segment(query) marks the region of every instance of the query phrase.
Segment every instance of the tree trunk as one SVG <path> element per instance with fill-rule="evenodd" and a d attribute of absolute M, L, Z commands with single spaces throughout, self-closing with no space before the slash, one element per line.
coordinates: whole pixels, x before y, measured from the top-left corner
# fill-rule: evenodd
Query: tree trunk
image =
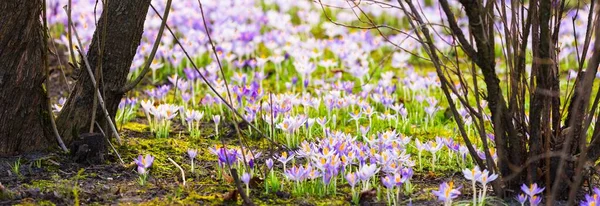
<path fill-rule="evenodd" d="M 101 66 L 100 91 L 103 96 L 109 115 L 114 119 L 120 101 L 123 95 L 120 91 L 125 84 L 130 67 L 143 33 L 144 23 L 151 0 L 112 0 L 107 2 L 100 18 L 90 46 L 87 55 L 92 70 L 96 75 L 96 67 Z M 66 145 L 73 141 L 73 135 L 88 131 L 91 122 L 95 90 L 86 68 L 86 64 L 82 62 L 78 80 L 57 120 L 57 125 Z M 96 119 L 102 126 L 107 135 L 112 135 L 99 105 L 96 110 Z"/>
<path fill-rule="evenodd" d="M 0 5 L 0 63 L 1 67 L 0 72 L 0 156 L 7 156 L 43 150 L 54 143 L 50 130 L 48 118 L 50 114 L 47 108 L 46 92 L 42 86 L 45 78 L 43 54 L 43 32 L 40 17 L 43 5 L 41 0 L 30 0 L 26 1 L 16 0 L 1 0 Z"/>

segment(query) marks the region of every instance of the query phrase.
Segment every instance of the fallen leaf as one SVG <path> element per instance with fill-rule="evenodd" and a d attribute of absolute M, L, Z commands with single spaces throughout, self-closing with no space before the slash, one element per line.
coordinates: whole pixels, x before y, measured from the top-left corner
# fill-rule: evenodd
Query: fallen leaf
<path fill-rule="evenodd" d="M 435 179 L 437 175 L 432 171 L 429 171 L 425 176 L 426 179 Z"/>
<path fill-rule="evenodd" d="M 234 191 L 227 192 L 227 193 L 223 195 L 223 201 L 232 202 L 233 202 L 237 201 L 238 191 L 236 190 L 232 190 Z"/>
<path fill-rule="evenodd" d="M 223 173 L 223 177 L 226 182 L 229 183 L 233 183 L 234 181 L 233 177 L 232 177 L 229 175 L 225 173 Z"/>

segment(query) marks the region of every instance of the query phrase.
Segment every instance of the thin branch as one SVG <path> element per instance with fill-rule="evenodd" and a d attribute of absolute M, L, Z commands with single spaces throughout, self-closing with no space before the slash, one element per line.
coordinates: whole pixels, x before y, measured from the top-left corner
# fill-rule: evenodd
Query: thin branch
<path fill-rule="evenodd" d="M 458 25 L 453 13 L 450 8 L 448 4 L 447 0 L 440 0 L 440 4 L 446 15 L 451 30 L 454 35 L 458 40 L 461 45 L 461 46 L 465 52 L 473 61 L 478 62 L 478 57 L 477 53 L 472 46 L 467 40 L 464 35 L 461 28 Z"/>
<path fill-rule="evenodd" d="M 186 183 L 185 173 L 182 167 L 169 157 L 168 156 L 168 160 L 173 164 L 180 170 L 182 178 L 183 184 L 184 188 L 185 187 Z"/>
<path fill-rule="evenodd" d="M 68 43 L 71 60 L 72 65 L 76 68 L 78 68 L 78 66 L 76 62 L 77 60 L 75 55 L 74 50 L 72 39 L 72 30 L 70 26 L 68 26 L 67 33 Z M 71 13 L 72 9 L 72 0 L 68 0 L 68 2 L 67 7 L 62 7 L 67 10 L 68 25 L 71 21 L 72 23 L 72 17 Z"/>
<path fill-rule="evenodd" d="M 48 47 L 48 40 L 49 34 L 47 28 L 46 0 L 44 0 L 43 3 L 44 6 L 42 7 L 43 15 L 44 38 L 44 42 L 42 45 L 43 58 L 45 73 L 46 80 L 45 82 L 47 91 L 45 93 L 47 105 L 48 114 L 53 132 L 61 149 L 66 153 L 70 152 L 66 147 L 58 131 L 56 124 L 54 115 L 52 112 L 52 108 L 50 98 L 48 93 L 50 78 L 49 70 Z"/>

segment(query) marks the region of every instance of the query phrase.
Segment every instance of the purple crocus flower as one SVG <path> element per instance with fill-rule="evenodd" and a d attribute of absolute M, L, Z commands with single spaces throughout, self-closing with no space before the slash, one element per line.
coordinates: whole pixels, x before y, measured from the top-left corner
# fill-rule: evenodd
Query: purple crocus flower
<path fill-rule="evenodd" d="M 216 125 L 218 125 L 220 123 L 221 117 L 220 115 L 213 115 L 213 120 Z"/>
<path fill-rule="evenodd" d="M 122 100 L 121 100 L 118 106 L 118 109 L 123 109 L 126 105 L 126 100 L 124 99 Z"/>
<path fill-rule="evenodd" d="M 237 161 L 238 157 L 237 159 L 238 151 L 234 149 L 228 150 L 225 148 L 220 148 L 217 153 L 218 159 L 220 164 L 233 164 Z"/>
<path fill-rule="evenodd" d="M 191 94 L 190 94 L 186 92 L 187 93 L 182 93 L 181 96 L 183 101 L 187 103 L 191 98 L 192 97 Z"/>
<path fill-rule="evenodd" d="M 382 180 L 382 184 L 388 189 L 391 189 L 396 185 L 393 179 L 395 178 L 393 178 L 388 175 L 389 176 L 382 177 L 381 182 Z"/>
<path fill-rule="evenodd" d="M 527 195 L 526 195 L 522 193 L 518 195 L 515 199 L 523 206 L 527 200 L 528 199 Z"/>
<path fill-rule="evenodd" d="M 377 173 L 379 169 L 376 164 L 365 164 L 357 173 L 358 176 L 361 180 L 366 181 L 370 179 L 373 175 Z"/>
<path fill-rule="evenodd" d="M 285 171 L 284 174 L 289 180 L 298 182 L 304 179 L 305 177 L 306 172 L 304 167 L 299 167 L 295 166 L 290 169 Z"/>
<path fill-rule="evenodd" d="M 332 177 L 336 176 L 335 175 L 332 171 L 337 171 L 335 170 L 326 169 L 326 170 L 322 175 L 323 182 L 326 186 L 327 185 L 331 182 Z"/>
<path fill-rule="evenodd" d="M 346 175 L 345 177 L 351 187 L 354 188 L 356 184 L 358 181 L 358 176 L 354 173 L 351 172 L 347 174 Z"/>
<path fill-rule="evenodd" d="M 407 176 L 406 176 L 399 174 L 395 174 L 393 177 L 393 182 L 397 187 L 401 187 L 402 184 L 407 180 L 408 180 Z"/>
<path fill-rule="evenodd" d="M 153 163 L 155 158 L 152 156 L 148 154 L 145 156 L 139 155 L 137 159 L 134 159 L 134 162 L 138 165 L 136 166 L 141 167 L 145 169 L 149 168 Z"/>
<path fill-rule="evenodd" d="M 271 159 L 267 159 L 266 162 L 266 166 L 270 169 L 272 169 L 273 165 L 273 160 Z"/>
<path fill-rule="evenodd" d="M 402 178 L 407 180 L 412 178 L 412 177 L 414 173 L 413 169 L 409 167 L 404 167 L 406 168 L 402 168 L 401 172 Z"/>
<path fill-rule="evenodd" d="M 444 202 L 444 205 L 451 205 L 452 199 L 456 198 L 461 194 L 459 190 L 457 190 L 461 188 L 454 188 L 454 184 L 453 182 L 447 183 L 449 182 L 444 182 L 439 186 L 439 190 L 433 190 L 432 193 L 439 198 L 438 199 L 438 200 Z"/>
<path fill-rule="evenodd" d="M 528 186 L 525 184 L 524 183 L 521 187 L 521 190 L 531 198 L 532 197 L 543 192 L 545 188 L 541 187 L 543 188 L 538 187 L 537 183 L 533 183 Z"/>
<path fill-rule="evenodd" d="M 254 159 L 250 159 L 248 162 L 250 169 L 253 169 L 254 167 Z"/>
<path fill-rule="evenodd" d="M 249 185 L 249 184 L 251 177 L 249 173 L 244 173 L 243 175 L 242 173 L 241 179 L 244 184 Z"/>
<path fill-rule="evenodd" d="M 185 74 L 187 79 L 191 81 L 192 80 L 194 80 L 200 77 L 200 76 L 196 70 L 191 68 L 185 68 L 184 71 Z"/>
<path fill-rule="evenodd" d="M 538 195 L 534 196 L 533 196 L 529 198 L 529 200 L 530 206 L 538 206 L 541 202 L 542 198 Z"/>
<path fill-rule="evenodd" d="M 188 155 L 190 158 L 191 159 L 195 159 L 195 158 L 197 155 L 197 150 L 195 149 L 188 149 L 187 151 Z"/>

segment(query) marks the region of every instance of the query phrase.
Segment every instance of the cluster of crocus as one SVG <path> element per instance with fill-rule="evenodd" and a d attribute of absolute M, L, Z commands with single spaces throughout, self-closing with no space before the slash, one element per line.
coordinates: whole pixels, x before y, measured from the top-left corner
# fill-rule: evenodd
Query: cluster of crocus
<path fill-rule="evenodd" d="M 256 159 L 260 157 L 262 153 L 252 150 L 245 148 L 234 148 L 228 149 L 224 147 L 215 146 L 209 149 L 209 152 L 216 156 L 218 161 L 218 165 L 217 170 L 220 177 L 224 177 L 224 169 L 235 168 L 239 171 L 245 171 L 252 176 L 257 168 L 255 164 Z M 239 175 L 244 175 L 240 173 Z M 232 175 L 231 173 L 227 175 Z"/>
<path fill-rule="evenodd" d="M 283 118 L 282 122 L 276 125 L 277 128 L 283 130 L 285 133 L 285 141 L 287 146 L 292 148 L 296 148 L 298 145 L 300 140 L 298 136 L 294 134 L 308 119 L 304 116 L 298 116 L 294 117 L 289 117 Z"/>
<path fill-rule="evenodd" d="M 168 137 L 171 127 L 171 122 L 173 118 L 175 118 L 180 108 L 180 107 L 175 105 L 169 104 L 161 104 L 157 106 L 154 106 L 154 102 L 151 100 L 146 100 L 141 102 L 142 108 L 143 108 L 150 126 L 151 130 L 157 138 L 163 138 Z"/>
<path fill-rule="evenodd" d="M 478 166 L 477 166 L 472 169 L 465 169 L 462 171 L 465 178 L 465 179 L 470 180 L 472 184 L 473 194 L 473 205 L 477 205 L 477 203 L 480 203 L 481 205 L 485 205 L 485 201 L 487 189 L 487 185 L 488 183 L 493 181 L 498 178 L 498 174 L 492 174 L 490 175 L 489 171 L 485 168 L 482 172 Z M 477 192 L 476 183 L 478 182 L 480 183 L 482 188 L 479 194 Z"/>
<path fill-rule="evenodd" d="M 137 171 L 139 175 L 138 181 L 141 186 L 142 184 L 142 186 L 146 184 L 149 173 L 149 169 L 152 165 L 154 161 L 154 157 L 148 154 L 144 156 L 140 155 L 139 154 L 138 158 L 134 159 L 135 164 L 136 162 L 137 167 Z"/>
<path fill-rule="evenodd" d="M 297 195 L 311 194 L 320 196 L 336 193 L 337 186 L 340 181 L 348 183 L 352 189 L 353 200 L 357 201 L 359 191 L 366 190 L 375 187 L 379 188 L 384 187 L 389 202 L 397 203 L 397 198 L 401 192 L 410 187 L 410 180 L 413 174 L 412 168 L 414 164 L 404 149 L 411 139 L 393 131 L 387 131 L 372 135 L 365 139 L 366 143 L 358 141 L 351 135 L 340 132 L 329 132 L 325 138 L 317 139 L 317 144 L 306 141 L 301 143 L 298 150 L 291 154 L 283 152 L 275 159 L 283 165 L 283 177 L 292 184 L 292 194 Z M 305 165 L 296 165 L 294 159 L 304 159 Z M 269 159 L 266 164 L 270 168 L 273 161 Z M 292 160 L 292 168 L 288 165 Z M 402 188 L 403 184 L 408 186 Z"/>
<path fill-rule="evenodd" d="M 201 121 L 204 115 L 204 112 L 200 112 L 195 110 L 187 110 L 185 113 L 186 126 L 190 135 L 190 137 L 199 137 L 200 135 L 200 127 Z"/>
<path fill-rule="evenodd" d="M 134 118 L 136 117 L 137 105 L 137 99 L 135 98 L 124 98 L 126 99 L 122 99 L 118 106 L 118 108 L 117 113 L 115 117 L 115 121 L 119 124 L 125 123 L 130 121 Z"/>
<path fill-rule="evenodd" d="M 542 198 L 539 194 L 543 192 L 545 188 L 543 187 L 538 187 L 537 183 L 534 183 L 529 185 L 523 184 L 521 187 L 523 194 L 519 194 L 516 198 L 520 203 L 521 205 L 525 205 L 525 201 L 526 203 L 528 199 L 529 201 L 529 205 L 532 206 L 536 206 L 540 204 L 542 200 Z"/>

